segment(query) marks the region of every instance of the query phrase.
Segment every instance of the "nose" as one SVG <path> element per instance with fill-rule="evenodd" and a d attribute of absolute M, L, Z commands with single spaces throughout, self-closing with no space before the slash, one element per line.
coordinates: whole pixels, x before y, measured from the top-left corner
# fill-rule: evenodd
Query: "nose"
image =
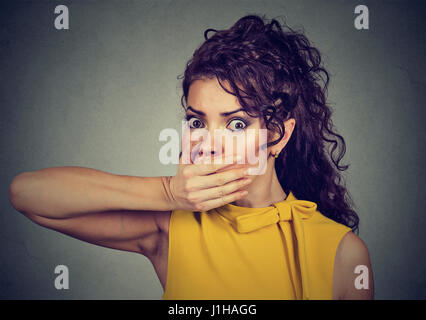
<path fill-rule="evenodd" d="M 204 157 L 208 158 L 209 157 L 214 157 L 219 156 L 224 153 L 222 139 L 221 131 L 216 129 L 217 130 L 211 129 L 209 130 L 205 130 L 204 135 L 203 133 L 202 141 L 197 143 L 194 149 L 195 158 Z M 215 135 L 216 132 L 216 136 Z"/>

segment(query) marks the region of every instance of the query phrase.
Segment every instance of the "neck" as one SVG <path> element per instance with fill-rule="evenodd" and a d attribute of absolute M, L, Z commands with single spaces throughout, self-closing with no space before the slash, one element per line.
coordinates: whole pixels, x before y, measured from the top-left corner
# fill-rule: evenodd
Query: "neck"
<path fill-rule="evenodd" d="M 265 173 L 261 175 L 251 176 L 253 178 L 253 182 L 247 187 L 248 195 L 243 198 L 236 201 L 233 204 L 238 206 L 258 208 L 267 207 L 274 203 L 279 202 L 285 200 L 287 196 L 282 187 L 277 177 L 274 164 L 274 160 L 269 160 L 267 165 L 267 169 Z"/>

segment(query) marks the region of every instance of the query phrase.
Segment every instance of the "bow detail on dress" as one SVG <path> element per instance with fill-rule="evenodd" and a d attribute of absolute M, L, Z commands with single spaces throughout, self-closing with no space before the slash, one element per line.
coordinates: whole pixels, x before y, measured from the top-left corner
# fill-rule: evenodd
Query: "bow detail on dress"
<path fill-rule="evenodd" d="M 255 212 L 237 216 L 232 221 L 234 226 L 238 232 L 243 233 L 251 232 L 269 225 L 284 221 L 296 221 L 302 219 L 308 219 L 316 211 L 317 205 L 313 202 L 302 200 L 297 200 L 293 201 L 285 201 L 273 204 L 273 206 L 267 208 L 263 211 Z"/>
<path fill-rule="evenodd" d="M 264 208 L 253 208 L 236 206 L 231 203 L 216 209 L 222 216 L 229 220 L 236 231 L 240 233 L 248 233 L 273 224 L 279 224 L 286 240 L 285 246 L 289 249 L 290 265 L 290 269 L 297 299 L 309 299 L 309 278 L 307 260 L 306 254 L 304 229 L 302 220 L 309 219 L 317 211 L 317 204 L 310 201 L 296 199 L 292 192 L 289 192 L 287 198 L 283 201 L 275 203 L 271 206 Z M 293 232 L 297 242 L 293 244 Z M 296 283 L 302 283 L 302 287 L 300 288 Z"/>

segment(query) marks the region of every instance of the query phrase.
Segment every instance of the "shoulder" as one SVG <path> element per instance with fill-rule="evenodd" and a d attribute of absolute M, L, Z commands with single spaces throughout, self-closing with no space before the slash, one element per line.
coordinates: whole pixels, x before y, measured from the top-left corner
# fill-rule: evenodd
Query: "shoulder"
<path fill-rule="evenodd" d="M 339 244 L 336 252 L 335 263 L 335 268 L 339 268 L 346 272 L 353 273 L 357 266 L 370 266 L 370 261 L 369 252 L 367 247 L 365 243 L 357 235 L 352 232 L 347 232 L 343 237 Z"/>
<path fill-rule="evenodd" d="M 352 232 L 347 232 L 340 242 L 337 249 L 336 253 L 334 269 L 334 278 L 336 295 L 335 297 L 339 299 L 372 299 L 374 294 L 372 271 L 371 266 L 369 252 L 365 243 L 356 235 Z"/>
<path fill-rule="evenodd" d="M 327 217 L 317 210 L 311 218 L 306 220 L 305 225 L 309 233 L 310 237 L 312 237 L 314 241 L 320 241 L 324 245 L 331 247 L 334 255 L 336 251 L 338 245 L 346 234 L 352 230 L 351 228 L 330 218 Z"/>
<path fill-rule="evenodd" d="M 347 232 L 341 241 L 338 247 L 336 254 L 336 259 L 346 264 L 350 264 L 356 262 L 365 261 L 369 260 L 369 254 L 368 249 L 366 245 L 357 235 L 352 232 Z"/>

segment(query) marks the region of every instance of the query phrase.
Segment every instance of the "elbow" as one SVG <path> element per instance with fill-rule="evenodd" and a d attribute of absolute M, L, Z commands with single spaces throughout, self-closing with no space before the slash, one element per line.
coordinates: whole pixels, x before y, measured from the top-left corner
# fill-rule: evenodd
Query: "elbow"
<path fill-rule="evenodd" d="M 27 186 L 28 180 L 28 176 L 32 173 L 28 172 L 23 172 L 14 177 L 9 186 L 9 200 L 12 206 L 18 211 L 22 213 L 26 212 L 25 211 L 25 202 L 24 191 Z"/>

